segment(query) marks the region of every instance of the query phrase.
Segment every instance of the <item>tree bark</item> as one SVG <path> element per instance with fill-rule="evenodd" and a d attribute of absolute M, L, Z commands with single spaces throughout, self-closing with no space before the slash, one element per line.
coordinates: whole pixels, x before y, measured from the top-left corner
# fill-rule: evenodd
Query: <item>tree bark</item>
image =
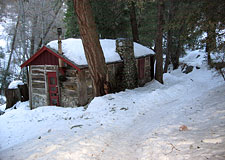
<path fill-rule="evenodd" d="M 136 15 L 135 6 L 135 2 L 133 1 L 131 1 L 130 8 L 129 7 L 130 13 L 130 21 L 132 30 L 133 40 L 135 42 L 139 42 L 139 37 L 138 28 Z"/>
<path fill-rule="evenodd" d="M 170 27 L 168 28 L 167 37 L 167 46 L 166 55 L 166 59 L 164 67 L 164 73 L 167 73 L 168 69 L 168 65 L 170 64 L 171 60 L 171 56 L 173 51 L 172 36 L 172 30 L 174 30 Z M 171 24 L 174 17 L 174 0 L 170 0 L 169 8 L 168 19 L 168 24 Z"/>
<path fill-rule="evenodd" d="M 184 30 L 184 24 L 182 24 L 178 32 L 178 34 L 177 41 L 173 43 L 176 43 L 176 48 L 174 52 L 171 56 L 171 60 L 173 65 L 173 70 L 178 69 L 179 65 L 179 58 L 183 49 L 183 44 L 184 46 L 183 41 L 183 39 L 181 35 L 183 34 Z"/>
<path fill-rule="evenodd" d="M 164 73 L 167 73 L 169 64 L 170 64 L 170 58 L 171 60 L 170 56 L 172 51 L 172 37 L 171 30 L 169 30 L 167 34 L 167 48 L 166 55 L 166 59 L 164 67 Z"/>
<path fill-rule="evenodd" d="M 156 38 L 156 68 L 155 79 L 161 83 L 163 84 L 163 51 L 162 47 L 163 31 L 163 17 L 164 1 L 162 0 L 158 0 L 158 4 L 157 19 L 158 19 Z"/>
<path fill-rule="evenodd" d="M 179 37 L 178 45 L 174 54 L 173 65 L 173 70 L 178 69 L 179 65 L 179 59 L 182 49 L 182 43 Z"/>
<path fill-rule="evenodd" d="M 105 94 L 104 88 L 104 84 L 107 84 L 106 80 L 107 70 L 107 69 L 103 52 L 100 43 L 98 35 L 96 30 L 96 26 L 91 8 L 89 0 L 74 0 L 74 6 L 78 19 L 78 21 L 80 32 L 81 37 L 84 48 L 85 54 L 87 60 L 90 73 L 92 78 L 94 91 L 94 96 L 101 96 Z"/>
<path fill-rule="evenodd" d="M 207 26 L 207 30 L 206 45 L 206 49 L 207 55 L 208 65 L 212 66 L 210 65 L 212 65 L 211 59 L 211 55 L 212 51 L 216 48 L 216 35 L 215 31 L 216 27 L 214 23 L 213 22 L 209 20 Z"/>
<path fill-rule="evenodd" d="M 19 0 L 19 10 L 20 18 L 21 30 L 20 34 L 22 42 L 22 50 L 23 52 L 22 57 L 22 61 L 25 62 L 26 58 L 28 59 L 29 57 L 27 51 L 27 43 L 26 28 L 25 23 L 26 25 L 26 18 L 24 5 L 25 1 L 21 0 Z M 25 80 L 26 78 L 26 75 L 23 69 L 22 69 L 19 76 L 19 79 L 21 75 L 24 83 Z"/>
<path fill-rule="evenodd" d="M 30 56 L 29 54 L 30 58 L 34 53 L 35 49 L 35 34 L 37 26 L 37 23 L 38 17 L 36 14 L 33 20 L 32 27 L 32 33 L 30 42 L 31 46 L 30 51 Z"/>

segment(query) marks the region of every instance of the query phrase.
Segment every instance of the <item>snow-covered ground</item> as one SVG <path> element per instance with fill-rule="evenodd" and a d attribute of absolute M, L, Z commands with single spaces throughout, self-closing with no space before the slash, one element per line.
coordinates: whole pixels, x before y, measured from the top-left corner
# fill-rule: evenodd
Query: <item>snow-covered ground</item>
<path fill-rule="evenodd" d="M 183 63 L 188 63 L 200 67 L 200 69 L 195 68 L 191 73 L 187 74 L 181 73 L 181 69 L 176 70 L 164 75 L 164 85 L 159 84 L 157 81 L 153 81 L 143 87 L 118 93 L 95 98 L 89 105 L 87 109 L 81 108 L 65 108 L 50 106 L 41 107 L 29 111 L 28 102 L 17 104 L 16 109 L 6 110 L 6 113 L 0 117 L 0 159 L 5 160 L 112 160 L 203 160 L 207 159 L 216 160 L 225 160 L 225 83 L 221 77 L 215 74 L 214 70 L 208 70 L 203 61 L 204 52 L 191 52 L 188 56 L 182 59 Z"/>

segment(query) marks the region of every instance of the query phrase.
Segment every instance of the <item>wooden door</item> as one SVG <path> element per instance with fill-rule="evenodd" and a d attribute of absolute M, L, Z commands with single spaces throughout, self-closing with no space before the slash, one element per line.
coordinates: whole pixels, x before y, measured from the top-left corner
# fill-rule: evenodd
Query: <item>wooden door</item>
<path fill-rule="evenodd" d="M 141 58 L 139 59 L 138 60 L 138 69 L 139 79 L 144 79 L 145 77 L 145 58 Z"/>
<path fill-rule="evenodd" d="M 47 73 L 48 81 L 48 85 L 49 95 L 50 105 L 55 105 L 59 106 L 59 97 L 58 90 L 57 79 L 56 72 L 49 72 Z"/>

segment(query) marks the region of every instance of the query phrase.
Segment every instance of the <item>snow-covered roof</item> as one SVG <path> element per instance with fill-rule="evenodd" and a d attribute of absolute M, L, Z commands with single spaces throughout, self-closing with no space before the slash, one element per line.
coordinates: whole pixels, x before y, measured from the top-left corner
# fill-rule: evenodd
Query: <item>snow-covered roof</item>
<path fill-rule="evenodd" d="M 83 45 L 81 39 L 78 39 L 71 38 L 63 40 L 62 41 L 62 50 L 64 54 L 65 58 L 66 57 L 73 62 L 78 65 L 87 65 L 86 57 L 85 57 Z M 100 41 L 103 51 L 106 62 L 107 63 L 121 61 L 121 59 L 119 55 L 116 51 L 116 40 L 108 39 L 101 39 Z M 144 46 L 134 42 L 134 53 L 136 58 L 144 56 L 151 54 L 154 54 L 154 52 L 150 49 Z M 58 50 L 58 40 L 55 40 L 48 43 L 48 44 L 46 45 L 55 50 Z"/>

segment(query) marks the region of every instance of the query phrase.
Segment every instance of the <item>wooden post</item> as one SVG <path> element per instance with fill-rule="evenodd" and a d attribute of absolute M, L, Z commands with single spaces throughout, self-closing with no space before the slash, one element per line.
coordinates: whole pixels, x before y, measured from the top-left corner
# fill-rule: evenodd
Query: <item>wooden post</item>
<path fill-rule="evenodd" d="M 45 86 L 45 91 L 46 101 L 46 105 L 50 105 L 49 95 L 48 90 L 48 82 L 46 70 L 46 64 L 44 67 L 44 72 Z"/>
<path fill-rule="evenodd" d="M 32 66 L 29 66 L 29 101 L 30 109 L 32 110 L 33 109 L 32 104 L 32 97 L 33 99 L 32 92 Z"/>

